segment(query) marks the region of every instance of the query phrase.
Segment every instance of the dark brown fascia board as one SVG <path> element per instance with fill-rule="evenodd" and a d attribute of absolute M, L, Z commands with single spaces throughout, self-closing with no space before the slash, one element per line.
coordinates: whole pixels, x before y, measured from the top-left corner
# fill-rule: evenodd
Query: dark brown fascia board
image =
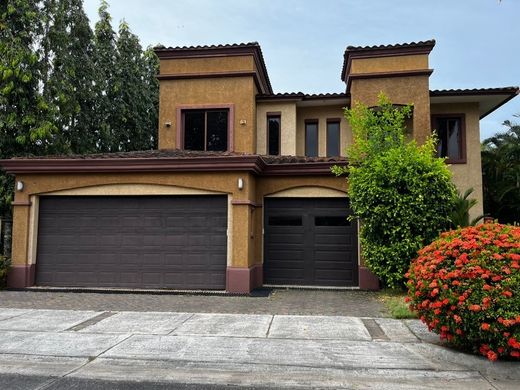
<path fill-rule="evenodd" d="M 384 78 L 404 77 L 417 76 L 429 76 L 433 73 L 434 69 L 420 69 L 418 70 L 395 71 L 389 72 L 384 72 L 366 73 L 354 74 L 348 75 L 346 80 L 347 86 L 347 93 L 350 93 L 351 83 L 352 85 L 352 80 L 359 79 Z"/>
<path fill-rule="evenodd" d="M 511 100 L 515 97 L 520 94 L 520 87 L 506 87 L 504 88 L 493 88 L 458 90 L 430 90 L 430 97 L 462 96 L 478 96 L 501 95 L 509 95 L 491 109 L 481 115 L 480 115 L 479 119 L 482 119 L 496 110 Z"/>
<path fill-rule="evenodd" d="M 101 173 L 125 173 L 176 172 L 209 172 L 232 171 L 244 171 L 259 175 L 325 175 L 331 174 L 330 168 L 334 165 L 346 165 L 346 162 L 309 162 L 285 164 L 266 164 L 260 155 L 247 155 L 232 157 L 163 158 L 148 159 L 136 158 L 102 159 L 20 159 L 0 160 L 0 167 L 9 174 L 22 174 Z"/>
<path fill-rule="evenodd" d="M 353 58 L 371 58 L 380 57 L 397 56 L 412 55 L 429 54 L 435 46 L 435 40 L 431 40 L 416 44 L 390 45 L 386 46 L 366 47 L 348 47 L 344 53 L 344 59 L 341 77 L 341 81 L 346 81 L 346 77 L 350 72 L 351 62 Z"/>
<path fill-rule="evenodd" d="M 323 100 L 327 100 L 350 99 L 350 93 L 342 93 L 335 96 L 331 94 L 315 95 L 308 95 L 301 93 L 301 94 L 273 95 L 257 95 L 256 101 L 260 102 L 265 101 L 302 101 Z"/>
<path fill-rule="evenodd" d="M 253 45 L 249 46 L 241 47 L 231 47 L 199 48 L 179 50 L 174 48 L 168 49 L 160 49 L 155 51 L 155 52 L 159 59 L 174 59 L 197 58 L 225 57 L 238 56 L 252 55 L 258 72 L 258 76 L 260 83 L 260 88 L 257 87 L 262 93 L 269 94 L 273 93 L 272 87 L 270 83 L 266 67 L 261 58 L 260 47 Z"/>

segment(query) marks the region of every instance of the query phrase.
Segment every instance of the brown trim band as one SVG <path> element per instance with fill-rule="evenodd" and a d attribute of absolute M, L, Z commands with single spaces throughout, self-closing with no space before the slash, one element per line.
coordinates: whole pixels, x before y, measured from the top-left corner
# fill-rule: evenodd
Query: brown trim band
<path fill-rule="evenodd" d="M 263 206 L 262 204 L 258 204 L 252 201 L 248 200 L 232 200 L 231 203 L 233 205 L 247 205 L 252 207 L 259 208 Z"/>
<path fill-rule="evenodd" d="M 14 201 L 10 204 L 13 206 L 31 206 L 32 204 L 32 202 L 30 201 Z"/>
<path fill-rule="evenodd" d="M 273 163 L 267 164 L 260 155 L 246 155 L 242 156 L 171 158 L 135 158 L 113 159 L 106 158 L 97 160 L 93 159 L 28 159 L 0 160 L 0 165 L 8 174 L 17 174 L 32 173 L 36 174 L 49 173 L 118 173 L 141 172 L 209 172 L 232 171 L 244 171 L 259 175 L 273 176 L 290 175 L 304 176 L 309 175 L 331 175 L 330 168 L 335 165 L 346 166 L 348 161 L 301 162 L 297 163 Z"/>
<path fill-rule="evenodd" d="M 383 78 L 405 77 L 416 76 L 429 76 L 433 73 L 434 69 L 422 69 L 418 70 L 395 71 L 387 72 L 379 72 L 369 73 L 349 74 L 346 80 L 347 86 L 347 90 L 349 93 L 352 81 L 353 80 L 360 79 Z"/>

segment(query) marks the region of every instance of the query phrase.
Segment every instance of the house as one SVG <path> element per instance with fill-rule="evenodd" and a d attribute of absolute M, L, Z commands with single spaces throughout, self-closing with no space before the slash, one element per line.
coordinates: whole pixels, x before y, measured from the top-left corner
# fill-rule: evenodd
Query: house
<path fill-rule="evenodd" d="M 260 47 L 257 43 L 156 49 L 160 62 L 159 150 L 126 153 L 10 159 L 0 162 L 3 169 L 16 176 L 13 227 L 13 268 L 8 279 L 10 287 L 43 286 L 204 289 L 243 293 L 261 285 L 348 286 L 369 289 L 378 287 L 378 281 L 365 267 L 359 255 L 357 223 L 348 221 L 347 182 L 330 174 L 332 164 L 346 164 L 344 150 L 353 138 L 342 108 L 357 100 L 373 107 L 381 90 L 396 104 L 414 104 L 409 134 L 422 143 L 434 127 L 439 135 L 439 155 L 447 157 L 456 184 L 462 191 L 472 186 L 479 203 L 473 212 L 482 213 L 482 188 L 478 121 L 518 94 L 518 88 L 430 90 L 428 57 L 436 42 L 432 41 L 371 47 L 346 47 L 341 77 L 346 93 L 305 94 L 301 93 L 273 93 Z"/>

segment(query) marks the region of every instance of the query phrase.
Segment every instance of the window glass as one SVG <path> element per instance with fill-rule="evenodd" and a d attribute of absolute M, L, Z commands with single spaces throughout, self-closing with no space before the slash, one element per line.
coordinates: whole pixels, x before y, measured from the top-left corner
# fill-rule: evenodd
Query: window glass
<path fill-rule="evenodd" d="M 463 157 L 461 119 L 458 117 L 445 117 L 436 119 L 436 130 L 439 138 L 437 148 L 438 156 L 442 157 L 446 157 L 450 160 L 461 160 Z"/>
<path fill-rule="evenodd" d="M 228 146 L 228 110 L 188 110 L 183 112 L 184 120 L 184 149 L 190 150 L 211 151 L 226 151 Z"/>
<path fill-rule="evenodd" d="M 228 126 L 228 118 L 227 111 L 207 111 L 207 133 L 206 150 L 211 151 L 226 151 L 228 142 L 227 138 Z"/>
<path fill-rule="evenodd" d="M 184 144 L 184 148 L 188 150 L 205 150 L 204 146 L 205 142 L 205 115 L 204 111 L 186 111 L 184 118 L 185 133 Z"/>
<path fill-rule="evenodd" d="M 268 155 L 280 155 L 280 125 L 281 119 L 279 115 L 275 116 L 267 116 L 268 126 Z"/>
<path fill-rule="evenodd" d="M 302 217 L 300 216 L 270 216 L 268 222 L 269 226 L 302 226 Z"/>
<path fill-rule="evenodd" d="M 315 219 L 315 226 L 350 226 L 350 222 L 346 217 L 342 216 L 316 216 Z"/>
<path fill-rule="evenodd" d="M 327 122 L 327 156 L 331 157 L 340 155 L 340 122 Z"/>
<path fill-rule="evenodd" d="M 305 124 L 305 155 L 309 157 L 314 157 L 318 156 L 318 122 L 309 122 Z"/>

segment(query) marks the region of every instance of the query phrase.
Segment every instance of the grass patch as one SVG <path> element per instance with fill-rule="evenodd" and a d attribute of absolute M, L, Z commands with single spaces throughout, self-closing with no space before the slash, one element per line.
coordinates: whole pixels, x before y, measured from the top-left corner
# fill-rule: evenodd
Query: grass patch
<path fill-rule="evenodd" d="M 385 289 L 380 292 L 380 299 L 386 307 L 391 317 L 397 319 L 413 319 L 417 318 L 417 314 L 409 310 L 409 304 L 405 302 L 406 292 L 399 290 Z"/>

